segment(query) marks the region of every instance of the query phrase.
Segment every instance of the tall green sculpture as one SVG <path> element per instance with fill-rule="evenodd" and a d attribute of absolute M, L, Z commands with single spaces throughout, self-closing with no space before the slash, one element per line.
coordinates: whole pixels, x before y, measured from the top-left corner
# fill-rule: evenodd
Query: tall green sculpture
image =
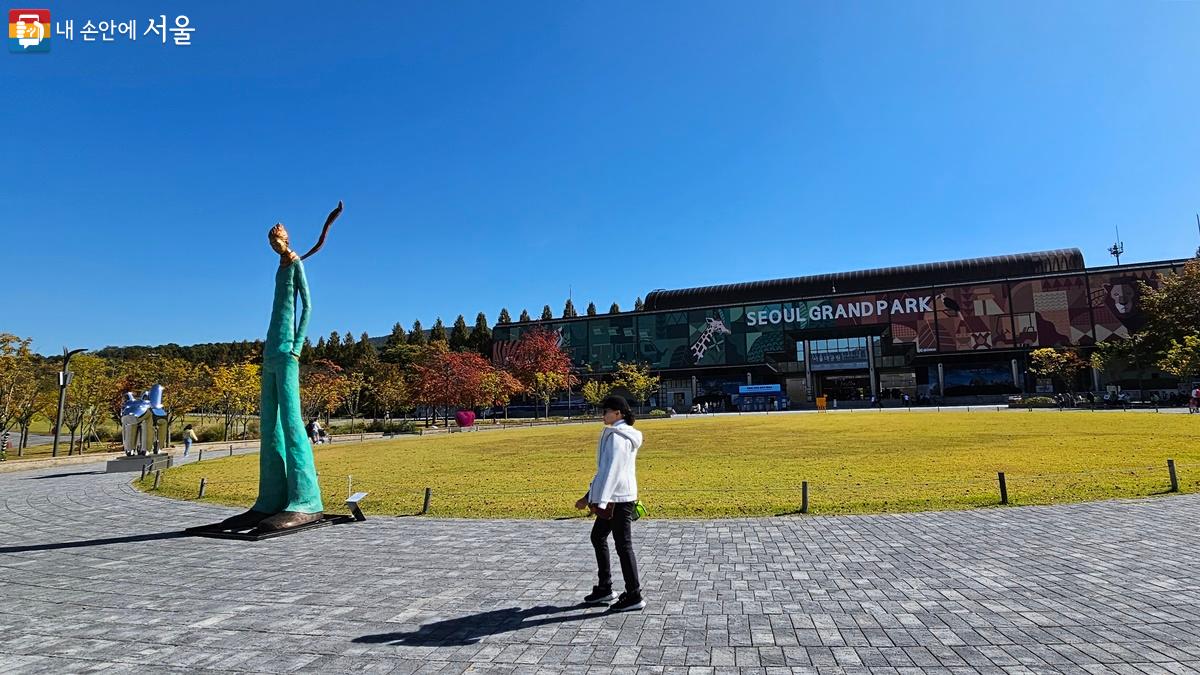
<path fill-rule="evenodd" d="M 299 359 L 311 312 L 310 296 L 302 261 L 317 252 L 323 244 L 329 227 L 343 210 L 341 202 L 329 215 L 317 244 L 302 258 L 290 249 L 288 233 L 282 224 L 276 224 L 267 235 L 272 248 L 281 258 L 276 274 L 273 307 L 263 356 L 260 424 L 261 434 L 259 496 L 249 511 L 230 518 L 219 524 L 221 529 L 240 530 L 252 528 L 261 533 L 283 531 L 323 519 L 323 505 L 318 484 L 311 444 L 305 432 L 300 404 Z M 297 322 L 297 296 L 300 304 Z"/>

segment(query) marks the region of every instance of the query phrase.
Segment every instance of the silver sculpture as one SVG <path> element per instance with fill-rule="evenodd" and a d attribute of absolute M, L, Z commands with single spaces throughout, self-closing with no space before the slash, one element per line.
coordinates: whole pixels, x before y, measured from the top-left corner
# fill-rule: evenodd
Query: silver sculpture
<path fill-rule="evenodd" d="M 123 447 L 126 456 L 157 454 L 167 445 L 166 432 L 166 420 L 168 413 L 162 406 L 163 386 L 156 383 L 149 391 L 143 393 L 140 399 L 136 398 L 132 392 L 126 392 L 121 414 Z"/>

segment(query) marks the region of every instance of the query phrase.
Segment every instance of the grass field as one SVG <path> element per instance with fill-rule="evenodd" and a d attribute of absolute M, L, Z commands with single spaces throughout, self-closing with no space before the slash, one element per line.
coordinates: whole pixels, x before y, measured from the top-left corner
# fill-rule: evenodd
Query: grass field
<path fill-rule="evenodd" d="M 1154 495 L 1169 489 L 1166 459 L 1176 459 L 1182 491 L 1200 490 L 1200 447 L 1195 442 L 1200 416 L 1111 412 L 881 412 L 676 419 L 638 422 L 647 439 L 637 459 L 640 495 L 654 517 L 682 518 L 776 515 L 799 509 L 801 480 L 810 482 L 810 514 L 894 512 L 981 507 L 998 503 L 997 471 L 1006 472 L 1010 504 L 1023 505 Z M 557 518 L 577 514 L 571 504 L 584 493 L 592 473 L 599 424 L 566 427 L 525 429 L 320 447 L 315 453 L 327 509 L 340 512 L 352 474 L 354 491 L 370 491 L 364 510 L 376 514 L 411 514 L 420 510 L 424 487 L 433 488 L 431 516 Z M 206 502 L 249 506 L 257 492 L 257 454 L 181 466 L 164 473 L 159 494 L 194 500 L 200 478 L 207 477 Z"/>

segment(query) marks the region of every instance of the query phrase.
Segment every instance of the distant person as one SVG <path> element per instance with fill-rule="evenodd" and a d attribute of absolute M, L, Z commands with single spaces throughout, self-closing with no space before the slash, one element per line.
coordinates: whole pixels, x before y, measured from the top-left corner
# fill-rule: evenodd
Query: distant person
<path fill-rule="evenodd" d="M 584 599 L 587 604 L 601 604 L 616 600 L 609 611 L 627 611 L 644 609 L 646 603 L 642 597 L 632 540 L 632 523 L 634 519 L 637 499 L 636 456 L 643 440 L 642 433 L 634 428 L 635 418 L 625 398 L 615 395 L 605 398 L 601 405 L 606 426 L 601 435 L 597 450 L 597 469 L 586 495 L 575 503 L 577 509 L 588 509 L 597 516 L 590 535 L 598 565 L 598 583 Z M 625 590 L 618 596 L 613 593 L 608 541 L 611 532 L 620 564 Z"/>
<path fill-rule="evenodd" d="M 903 393 L 902 400 L 903 404 L 907 407 L 911 407 L 910 397 L 908 393 Z"/>
<path fill-rule="evenodd" d="M 1189 403 L 1189 413 L 1196 413 L 1200 404 L 1200 387 L 1195 387 L 1191 392 Z"/>
<path fill-rule="evenodd" d="M 306 428 L 306 431 L 309 437 L 311 444 L 315 445 L 320 443 L 323 429 L 321 427 L 317 419 L 312 418 Z"/>
<path fill-rule="evenodd" d="M 184 448 L 183 457 L 187 456 L 194 442 L 198 440 L 197 436 L 191 424 L 184 426 L 183 435 Z"/>

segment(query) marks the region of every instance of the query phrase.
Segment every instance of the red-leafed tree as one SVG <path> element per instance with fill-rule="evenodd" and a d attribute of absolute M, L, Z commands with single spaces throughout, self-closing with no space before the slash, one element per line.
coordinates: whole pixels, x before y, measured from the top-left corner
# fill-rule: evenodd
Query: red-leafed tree
<path fill-rule="evenodd" d="M 443 347 L 434 346 L 415 369 L 415 388 L 416 400 L 425 405 L 435 408 L 443 408 L 447 421 L 451 407 L 474 408 L 490 404 L 492 397 L 492 387 L 485 387 L 485 383 L 494 377 L 495 369 L 485 358 L 474 352 L 452 352 Z"/>
<path fill-rule="evenodd" d="M 571 361 L 568 355 L 559 344 L 559 337 L 557 333 L 546 329 L 534 329 L 521 335 L 508 358 L 506 364 L 507 368 L 520 383 L 524 390 L 534 396 L 545 404 L 546 416 L 549 416 L 549 401 L 556 392 L 566 387 L 575 385 L 579 382 L 570 372 Z"/>

